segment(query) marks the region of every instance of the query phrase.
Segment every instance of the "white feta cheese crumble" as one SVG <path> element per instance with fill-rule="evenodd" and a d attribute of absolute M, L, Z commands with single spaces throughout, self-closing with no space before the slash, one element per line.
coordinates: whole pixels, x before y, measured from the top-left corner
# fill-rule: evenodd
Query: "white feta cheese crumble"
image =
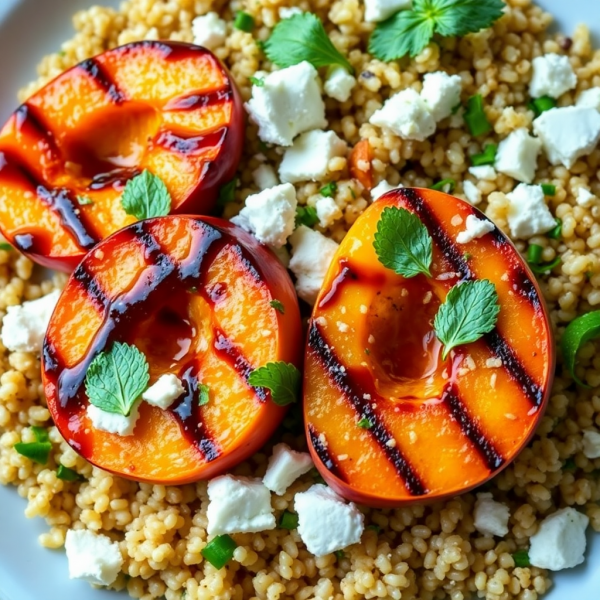
<path fill-rule="evenodd" d="M 52 314 L 60 296 L 60 291 L 56 290 L 36 300 L 27 301 L 20 305 L 7 307 L 7 312 L 3 319 L 1 336 L 3 345 L 10 351 L 21 352 L 34 352 L 40 354 L 43 341 Z"/>
<path fill-rule="evenodd" d="M 582 92 L 577 99 L 575 105 L 578 107 L 593 108 L 600 111 L 600 87 L 594 87 L 589 89 Z"/>
<path fill-rule="evenodd" d="M 310 304 L 314 303 L 334 255 L 338 248 L 338 244 L 320 233 L 301 224 L 294 232 L 289 240 L 292 246 L 292 256 L 289 267 L 296 277 L 296 289 L 299 297 Z"/>
<path fill-rule="evenodd" d="M 592 430 L 585 430 L 583 434 L 583 453 L 587 458 L 592 459 L 600 458 L 600 433 L 596 431 Z"/>
<path fill-rule="evenodd" d="M 336 65 L 328 74 L 324 84 L 324 92 L 330 97 L 340 102 L 344 102 L 348 100 L 353 89 L 357 82 L 356 79 L 343 67 Z"/>
<path fill-rule="evenodd" d="M 466 198 L 470 204 L 474 205 L 478 205 L 482 200 L 482 194 L 478 187 L 468 179 L 463 182 L 463 191 Z"/>
<path fill-rule="evenodd" d="M 207 510 L 208 525 L 207 529 L 208 535 L 219 535 L 231 533 L 259 532 L 276 528 L 276 523 L 271 504 L 271 493 L 260 480 L 244 477 L 237 477 L 230 475 L 224 475 L 210 480 L 208 484 L 208 492 L 209 502 Z"/>
<path fill-rule="evenodd" d="M 278 12 L 279 18 L 282 20 L 290 18 L 297 14 L 301 14 L 304 12 L 300 8 L 295 6 L 289 7 L 281 6 L 283 7 L 279 7 Z"/>
<path fill-rule="evenodd" d="M 216 12 L 210 12 L 204 15 L 196 17 L 192 22 L 192 30 L 194 38 L 194 44 L 205 47 L 212 50 L 224 43 L 227 33 L 227 26 L 225 21 L 221 19 Z"/>
<path fill-rule="evenodd" d="M 577 566 L 583 562 L 586 545 L 586 539 L 585 532 L 589 522 L 589 518 L 575 509 L 569 507 L 557 511 L 544 519 L 541 523 L 538 532 L 530 538 L 529 560 L 532 565 L 540 568 L 544 568 L 556 571 Z"/>
<path fill-rule="evenodd" d="M 372 188 L 370 192 L 372 200 L 374 201 L 378 199 L 386 193 L 390 191 L 404 187 L 402 184 L 395 186 L 390 184 L 385 180 L 383 180 L 376 185 L 376 186 Z"/>
<path fill-rule="evenodd" d="M 342 549 L 359 542 L 364 529 L 364 517 L 354 503 L 346 504 L 343 498 L 331 489 L 321 484 L 315 484 L 305 492 L 296 494 L 295 499 L 295 507 L 299 520 L 298 533 L 310 552 L 318 557 Z"/>
<path fill-rule="evenodd" d="M 480 180 L 493 181 L 497 179 L 497 173 L 495 169 L 490 165 L 482 165 L 480 166 L 474 166 L 469 168 L 469 173 L 475 177 Z"/>
<path fill-rule="evenodd" d="M 288 488 L 296 479 L 310 470 L 313 466 L 313 462 L 310 454 L 303 452 L 298 452 L 291 450 L 287 444 L 279 443 L 273 449 L 273 453 L 269 460 L 266 473 L 263 478 L 263 482 L 266 487 L 278 495 L 283 495 Z"/>
<path fill-rule="evenodd" d="M 260 164 L 252 173 L 254 182 L 261 191 L 270 188 L 277 186 L 280 183 L 275 170 L 271 165 L 265 164 Z"/>
<path fill-rule="evenodd" d="M 376 22 L 383 21 L 390 17 L 397 12 L 401 10 L 410 8 L 412 4 L 412 0 L 365 0 L 365 10 L 364 17 L 366 22 Z"/>
<path fill-rule="evenodd" d="M 320 196 L 316 201 L 315 206 L 320 226 L 326 228 L 333 224 L 337 220 L 341 218 L 343 214 L 333 198 Z"/>
<path fill-rule="evenodd" d="M 428 106 L 418 93 L 411 87 L 395 94 L 385 101 L 383 107 L 375 112 L 369 120 L 371 124 L 389 129 L 397 135 L 405 139 L 423 141 L 434 133 L 436 129 L 436 123 L 433 115 Z"/>
<path fill-rule="evenodd" d="M 456 238 L 457 243 L 461 244 L 465 244 L 482 237 L 496 228 L 491 221 L 484 219 L 480 219 L 474 215 L 468 215 L 465 224 L 467 228 L 463 231 L 459 232 Z"/>
<path fill-rule="evenodd" d="M 282 182 L 294 183 L 304 181 L 321 181 L 327 176 L 329 159 L 346 155 L 348 145 L 332 131 L 313 130 L 300 135 L 294 142 L 291 148 L 287 149 L 279 168 L 279 175 Z"/>
<path fill-rule="evenodd" d="M 136 423 L 139 417 L 139 401 L 132 406 L 129 416 L 105 411 L 91 404 L 88 405 L 86 412 L 94 428 L 100 430 L 115 434 L 122 436 L 128 436 L 133 435 Z"/>
<path fill-rule="evenodd" d="M 423 81 L 423 87 L 421 93 L 421 97 L 429 108 L 433 115 L 436 121 L 440 121 L 450 116 L 454 108 L 460 104 L 460 97 L 462 90 L 462 80 L 460 76 L 456 75 L 451 76 L 442 71 L 425 74 Z"/>
<path fill-rule="evenodd" d="M 185 390 L 180 379 L 174 374 L 170 373 L 161 375 L 155 383 L 151 386 L 142 394 L 142 398 L 149 404 L 165 410 L 171 406 L 175 400 L 181 396 Z"/>
<path fill-rule="evenodd" d="M 112 541 L 109 537 L 86 530 L 77 530 L 69 529 L 66 534 L 65 541 L 65 549 L 68 562 L 70 579 L 81 579 L 91 584 L 102 586 L 111 585 L 116 579 L 123 564 L 123 558 L 118 543 Z"/>
<path fill-rule="evenodd" d="M 600 139 L 600 114 L 595 108 L 576 107 L 570 106 L 562 108 L 556 108 L 543 112 L 541 116 L 534 120 L 533 125 L 534 132 L 541 139 L 549 161 L 554 165 L 561 164 L 568 168 L 572 167 L 577 159 L 592 152 Z"/>
<path fill-rule="evenodd" d="M 251 195 L 246 198 L 245 205 L 238 215 L 232 218 L 232 222 L 253 234 L 259 242 L 278 248 L 282 247 L 294 230 L 297 204 L 295 187 L 288 182 L 274 187 L 266 189 L 256 194 Z"/>
<path fill-rule="evenodd" d="M 259 137 L 262 141 L 290 147 L 294 138 L 300 133 L 314 129 L 326 127 L 325 107 L 319 86 L 317 70 L 308 62 L 304 61 L 296 65 L 276 71 L 264 77 L 262 86 L 252 86 L 252 98 L 246 103 L 245 107 L 251 118 L 259 127 Z"/>
<path fill-rule="evenodd" d="M 554 53 L 550 53 L 533 59 L 532 64 L 533 73 L 529 88 L 530 94 L 533 98 L 538 98 L 542 96 L 549 96 L 553 98 L 557 98 L 567 91 L 576 87 L 577 83 L 577 78 L 567 56 L 562 56 Z"/>
<path fill-rule="evenodd" d="M 543 234 L 555 227 L 556 222 L 546 204 L 544 193 L 540 185 L 529 185 L 522 183 L 506 196 L 509 201 L 509 207 L 507 219 L 512 237 L 526 239 L 538 234 Z"/>
<path fill-rule="evenodd" d="M 543 143 L 538 139 L 530 136 L 526 128 L 521 128 L 514 131 L 505 139 L 500 142 L 497 153 L 495 163 L 496 170 L 512 177 L 522 182 L 531 183 L 534 179 L 537 166 L 537 159 Z"/>
<path fill-rule="evenodd" d="M 478 493 L 474 511 L 474 527 L 481 533 L 487 536 L 505 536 L 509 530 L 508 525 L 510 514 L 510 510 L 505 504 L 494 501 L 491 493 Z"/>
<path fill-rule="evenodd" d="M 591 206 L 593 202 L 597 197 L 584 187 L 580 187 L 577 192 L 576 201 L 579 205 L 583 207 L 587 207 Z"/>

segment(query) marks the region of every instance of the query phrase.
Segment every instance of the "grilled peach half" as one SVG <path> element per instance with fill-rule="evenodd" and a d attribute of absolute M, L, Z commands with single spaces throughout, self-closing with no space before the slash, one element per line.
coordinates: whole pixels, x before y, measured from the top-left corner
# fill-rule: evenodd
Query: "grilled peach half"
<path fill-rule="evenodd" d="M 244 231 L 226 221 L 210 217 L 168 216 L 142 221 L 129 226 L 100 242 L 73 272 L 53 314 L 45 338 L 42 357 L 43 384 L 51 414 L 62 435 L 75 450 L 92 463 L 108 471 L 141 481 L 179 484 L 212 477 L 227 470 L 259 449 L 273 432 L 286 412 L 272 401 L 268 389 L 250 386 L 248 379 L 252 370 L 274 360 L 298 364 L 301 351 L 301 329 L 297 299 L 290 277 L 272 253 Z M 148 359 L 151 385 L 162 375 L 172 373 L 179 377 L 185 391 L 167 410 L 141 402 L 133 435 L 123 436 L 96 428 L 88 415 L 89 400 L 84 383 L 89 366 L 100 351 L 109 351 L 114 341 L 135 345 Z M 209 402 L 200 402 L 200 384 L 208 386 Z"/>
<path fill-rule="evenodd" d="M 496 228 L 479 238 L 460 245 L 456 240 L 470 214 L 486 220 L 485 216 L 469 204 L 444 193 L 421 189 L 402 189 L 388 192 L 361 215 L 342 242 L 325 279 L 310 321 L 304 371 L 304 411 L 309 447 L 318 470 L 332 488 L 350 500 L 378 507 L 394 507 L 409 503 L 440 500 L 479 486 L 506 467 L 532 436 L 548 399 L 554 368 L 554 349 L 547 311 L 534 278 L 510 241 Z M 458 283 L 486 279 L 495 284 L 500 310 L 495 327 L 477 341 L 455 347 L 443 360 L 442 345 L 434 331 L 434 318 L 450 289 Z M 402 208 L 418 216 L 432 238 L 431 278 L 421 274 L 407 279 L 382 265 L 372 243 L 385 207 Z"/>
<path fill-rule="evenodd" d="M 207 214 L 214 205 L 220 186 L 233 178 L 241 155 L 244 133 L 242 102 L 231 77 L 215 56 L 206 49 L 184 43 L 144 41 L 128 44 L 87 60 L 66 71 L 31 97 L 14 112 L 0 133 L 0 227 L 4 236 L 21 251 L 45 266 L 70 272 L 97 242 L 136 220 L 122 209 L 120 198 L 127 181 L 147 169 L 164 181 L 171 195 L 173 213 Z"/>

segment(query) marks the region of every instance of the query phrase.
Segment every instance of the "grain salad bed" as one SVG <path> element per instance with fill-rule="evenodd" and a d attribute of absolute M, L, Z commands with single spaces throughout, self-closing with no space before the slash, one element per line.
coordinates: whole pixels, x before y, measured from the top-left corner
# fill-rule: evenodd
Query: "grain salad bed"
<path fill-rule="evenodd" d="M 515 566 L 514 553 L 527 546 L 542 519 L 559 508 L 571 505 L 588 515 L 592 528 L 600 533 L 600 458 L 588 459 L 583 451 L 583 430 L 600 427 L 600 360 L 595 343 L 586 343 L 579 355 L 579 376 L 593 388 L 576 388 L 560 362 L 548 408 L 532 443 L 484 489 L 510 508 L 509 534 L 504 537 L 485 537 L 474 528 L 475 492 L 441 503 L 390 510 L 363 509 L 367 525 L 361 544 L 317 559 L 306 550 L 297 532 L 278 529 L 256 534 L 233 534 L 238 547 L 226 568 L 217 570 L 199 554 L 207 542 L 207 482 L 177 487 L 141 484 L 115 477 L 87 463 L 70 448 L 52 425 L 42 392 L 39 358 L 31 353 L 9 352 L 0 345 L 0 483 L 14 485 L 27 501 L 25 515 L 45 517 L 50 529 L 39 540 L 47 548 L 62 548 L 68 528 L 86 528 L 117 540 L 125 562 L 113 587 L 145 600 L 164 597 L 168 600 L 249 599 L 285 600 L 382 598 L 463 600 L 469 598 L 536 600 L 553 585 L 547 570 Z M 528 108 L 532 58 L 549 52 L 567 55 L 577 76 L 577 88 L 560 95 L 559 106 L 572 105 L 582 90 L 600 85 L 600 52 L 592 49 L 587 29 L 580 25 L 572 39 L 545 32 L 553 18 L 527 0 L 508 0 L 506 13 L 492 28 L 460 39 L 446 38 L 431 43 L 414 59 L 382 63 L 365 52 L 372 25 L 363 21 L 363 5 L 356 0 L 297 3 L 298 8 L 319 16 L 333 42 L 354 67 L 357 83 L 349 100 L 343 103 L 325 96 L 328 124 L 351 148 L 366 138 L 374 152 L 371 164 L 375 184 L 428 187 L 445 178 L 457 181 L 456 194 L 462 197 L 465 180 L 476 185 L 484 200 L 478 206 L 509 235 L 507 196 L 518 182 L 506 175 L 479 180 L 469 173 L 470 157 L 521 127 L 531 128 L 534 115 Z M 270 0 L 225 3 L 196 0 L 130 0 L 117 11 L 98 7 L 74 15 L 75 37 L 41 62 L 39 79 L 19 93 L 22 101 L 52 78 L 83 59 L 125 43 L 148 38 L 193 42 L 192 20 L 214 9 L 227 21 L 227 38 L 213 51 L 228 66 L 246 102 L 251 96 L 250 76 L 273 70 L 256 41 L 267 39 L 287 3 Z M 541 262 L 561 257 L 561 264 L 539 279 L 558 340 L 570 320 L 600 305 L 600 152 L 598 147 L 570 168 L 551 166 L 541 152 L 534 182 L 555 184 L 556 194 L 546 199 L 554 216 L 562 219 L 562 238 L 532 237 L 528 243 L 542 246 Z M 481 93 L 494 131 L 474 139 L 458 115 L 438 122 L 436 133 L 423 142 L 404 140 L 367 122 L 389 96 L 410 86 L 420 92 L 424 73 L 439 71 L 461 75 L 463 100 Z M 295 184 L 299 204 L 313 207 L 323 186 L 336 180 L 335 202 L 339 210 L 329 228 L 314 227 L 338 242 L 373 198 L 350 173 L 347 157 L 332 157 L 323 181 Z M 63 287 L 67 278 L 59 274 L 41 284 L 34 283 L 32 262 L 15 252 L 0 249 L 0 311 Z M 283 152 L 259 141 L 256 126 L 249 122 L 234 202 L 225 205 L 224 217 L 231 218 L 240 210 L 246 197 L 258 191 L 254 172 L 262 165 L 279 166 Z M 49 427 L 52 450 L 48 465 L 39 465 L 14 451 L 14 443 L 36 441 L 30 426 Z M 282 496 L 271 496 L 276 515 L 293 508 L 293 496 L 316 482 L 314 473 L 299 478 Z M 272 449 L 272 444 L 233 470 L 234 475 L 263 476 Z M 304 434 L 283 427 L 276 437 L 298 450 L 306 448 Z M 250 33 L 233 28 L 234 14 L 242 9 L 253 16 L 257 27 Z M 88 481 L 67 483 L 55 475 L 58 464 L 79 471 Z M 581 187 L 595 195 L 587 203 L 577 202 Z M 525 254 L 528 244 L 520 240 L 515 245 Z"/>

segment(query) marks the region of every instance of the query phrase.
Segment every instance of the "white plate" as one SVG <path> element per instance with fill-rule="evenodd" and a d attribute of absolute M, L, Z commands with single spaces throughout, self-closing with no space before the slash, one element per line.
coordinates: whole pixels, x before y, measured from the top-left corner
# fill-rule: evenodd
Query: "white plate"
<path fill-rule="evenodd" d="M 0 600 L 107 600 L 126 597 L 112 592 L 93 590 L 85 583 L 69 580 L 67 562 L 63 552 L 45 550 L 38 545 L 36 537 L 48 529 L 42 519 L 27 520 L 23 515 L 25 501 L 19 497 L 14 489 L 0 486 Z M 71 36 L 71 16 L 78 10 L 96 4 L 117 6 L 119 0 L 11 0 L 0 0 L 0 123 L 4 121 L 16 107 L 15 94 L 18 89 L 34 78 L 36 66 L 42 56 L 59 48 L 61 42 Z M 590 542 L 585 565 L 555 575 L 556 587 L 545 598 L 549 600 L 598 600 L 600 587 L 600 535 L 589 535 Z M 552 11 L 559 21 L 562 31 L 569 35 L 578 22 L 587 21 L 594 32 L 596 45 L 600 44 L 600 2 L 596 0 L 539 0 L 539 4 Z"/>

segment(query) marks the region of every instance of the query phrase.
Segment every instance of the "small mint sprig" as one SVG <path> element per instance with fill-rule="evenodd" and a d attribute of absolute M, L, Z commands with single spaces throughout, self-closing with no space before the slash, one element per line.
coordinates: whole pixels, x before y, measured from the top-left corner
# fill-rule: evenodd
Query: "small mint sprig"
<path fill-rule="evenodd" d="M 171 196 L 164 182 L 157 176 L 146 170 L 140 174 L 128 181 L 123 191 L 121 202 L 126 213 L 134 216 L 139 220 L 154 217 L 168 215 L 171 209 Z"/>
<path fill-rule="evenodd" d="M 292 364 L 282 361 L 270 362 L 252 372 L 248 379 L 248 383 L 252 386 L 270 389 L 272 401 L 279 406 L 284 406 L 296 402 L 300 391 L 301 381 L 301 375 L 299 370 Z"/>

